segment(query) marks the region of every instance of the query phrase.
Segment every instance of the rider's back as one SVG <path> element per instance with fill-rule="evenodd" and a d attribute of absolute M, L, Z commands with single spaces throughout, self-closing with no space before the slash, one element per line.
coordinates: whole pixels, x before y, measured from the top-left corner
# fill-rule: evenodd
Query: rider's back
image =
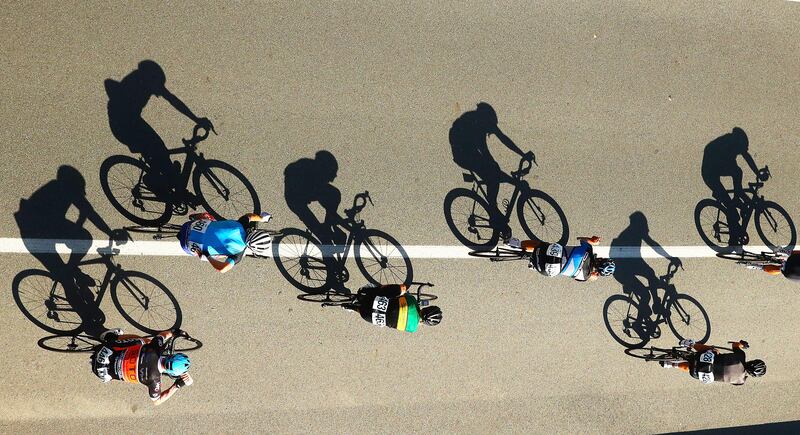
<path fill-rule="evenodd" d="M 739 349 L 736 349 L 732 352 L 723 352 L 719 353 L 714 356 L 713 368 L 714 382 L 728 383 L 736 385 L 744 384 L 747 374 L 745 367 L 745 353 Z M 693 364 L 690 374 L 695 378 L 699 378 L 698 371 L 698 367 L 701 363 L 699 361 L 703 354 L 698 352 L 694 357 L 692 362 Z"/>
<path fill-rule="evenodd" d="M 457 164 L 462 165 L 468 164 L 479 155 L 487 154 L 484 158 L 488 157 L 488 151 L 487 138 L 488 132 L 485 126 L 486 123 L 481 114 L 476 111 L 468 111 L 455 120 L 449 132 L 449 139 L 454 160 Z"/>
<path fill-rule="evenodd" d="M 363 319 L 377 326 L 384 326 L 407 332 L 415 332 L 418 328 L 420 316 L 416 298 L 408 294 L 401 294 L 400 285 L 384 285 L 386 286 L 364 288 L 359 291 L 359 313 Z"/>
<path fill-rule="evenodd" d="M 717 138 L 708 144 L 707 144 L 704 150 L 702 165 L 702 173 L 709 175 L 722 175 L 738 169 L 737 156 L 744 154 L 748 152 L 748 142 L 745 140 L 739 140 L 733 133 L 729 133 Z"/>

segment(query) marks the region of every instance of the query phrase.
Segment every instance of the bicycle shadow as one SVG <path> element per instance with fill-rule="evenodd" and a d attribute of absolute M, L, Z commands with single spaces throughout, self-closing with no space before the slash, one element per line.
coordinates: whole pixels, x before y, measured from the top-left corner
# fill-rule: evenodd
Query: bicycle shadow
<path fill-rule="evenodd" d="M 741 252 L 741 247 L 750 243 L 750 236 L 747 231 L 750 221 L 754 220 L 757 233 L 764 243 L 772 249 L 794 247 L 796 240 L 796 229 L 788 213 L 784 208 L 774 202 L 765 200 L 758 191 L 771 176 L 768 166 L 759 169 L 749 151 L 749 140 L 743 129 L 736 127 L 732 131 L 713 140 L 705 146 L 701 168 L 701 175 L 704 182 L 711 191 L 711 198 L 703 199 L 696 205 L 694 213 L 695 224 L 699 234 L 705 243 L 717 252 Z M 737 161 L 737 157 L 741 157 L 757 179 L 745 188 L 743 184 L 744 174 Z M 726 188 L 721 180 L 730 178 L 731 189 Z"/>
<path fill-rule="evenodd" d="M 449 131 L 449 139 L 454 163 L 467 172 L 462 174 L 463 181 L 472 184 L 472 189 L 457 188 L 450 191 L 444 199 L 444 214 L 450 230 L 460 243 L 474 250 L 490 250 L 501 240 L 511 236 L 510 219 L 515 206 L 520 225 L 528 238 L 550 242 L 566 243 L 569 236 L 569 228 L 565 214 L 556 201 L 546 193 L 531 188 L 523 178 L 529 173 L 536 159 L 533 153 L 525 153 L 507 136 L 499 129 L 497 114 L 491 105 L 481 101 L 473 111 L 467 111 L 454 121 Z M 518 169 L 507 175 L 490 153 L 487 139 L 489 135 L 494 135 L 505 147 L 519 155 L 521 159 Z M 498 198 L 501 182 L 514 186 L 513 193 L 498 206 Z"/>
<path fill-rule="evenodd" d="M 636 211 L 630 215 L 629 225 L 611 242 L 609 256 L 617 261 L 614 277 L 622 286 L 623 294 L 612 295 L 604 304 L 604 320 L 607 330 L 617 342 L 628 348 L 642 347 L 650 341 L 661 336 L 661 324 L 665 323 L 679 339 L 692 338 L 702 343 L 710 337 L 711 326 L 705 309 L 691 296 L 678 293 L 676 287 L 671 282 L 682 263 L 679 258 L 669 255 L 658 242 L 651 237 L 646 217 L 642 212 Z M 640 251 L 645 244 L 661 256 L 670 260 L 666 275 L 658 276 L 653 268 L 642 258 Z M 659 290 L 663 290 L 663 296 L 659 296 Z"/>
<path fill-rule="evenodd" d="M 83 259 L 91 250 L 93 238 L 84 225 L 88 220 L 109 237 L 123 244 L 128 234 L 121 230 L 112 230 L 96 211 L 86 197 L 84 177 L 74 167 L 64 165 L 58 168 L 56 178 L 46 183 L 27 198 L 21 199 L 19 209 L 14 215 L 24 244 L 29 252 L 43 265 L 45 270 L 31 269 L 20 272 L 13 280 L 12 291 L 17 306 L 30 321 L 48 332 L 59 334 L 69 334 L 83 331 L 92 335 L 97 335 L 106 329 L 104 324 L 106 317 L 99 305 L 100 300 L 90 288 L 97 285 L 97 281 L 80 269 L 86 265 L 103 263 L 103 261 Z M 130 293 L 136 301 L 145 302 L 147 296 L 140 286 L 130 284 L 135 271 L 122 276 L 119 269 L 116 276 L 107 276 L 103 281 L 106 286 L 112 285 L 112 296 L 123 317 L 139 328 L 143 327 L 141 318 L 137 321 L 122 308 L 124 291 Z M 63 244 L 70 251 L 65 262 L 59 253 L 58 246 Z M 180 324 L 180 311 L 174 297 L 167 291 L 176 308 L 177 316 L 176 324 Z M 72 207 L 78 212 L 74 221 L 69 218 Z M 101 248 L 96 251 L 101 254 L 108 253 L 108 249 Z M 163 284 L 147 276 L 165 290 Z"/>
<path fill-rule="evenodd" d="M 161 66 L 151 60 L 144 60 L 130 73 L 121 80 L 106 79 L 104 85 L 108 98 L 107 109 L 110 130 L 116 139 L 132 153 L 142 155 L 139 160 L 123 155 L 109 157 L 101 167 L 101 180 L 104 192 L 116 209 L 128 219 L 142 225 L 153 225 L 168 222 L 172 215 L 186 215 L 192 209 L 202 206 L 218 219 L 238 217 L 245 213 L 260 212 L 260 204 L 255 189 L 241 172 L 224 162 L 206 159 L 195 150 L 196 145 L 207 138 L 209 133 L 214 130 L 210 120 L 196 116 L 189 107 L 166 87 L 166 76 Z M 163 139 L 141 115 L 151 97 L 163 98 L 175 109 L 196 124 L 192 139 L 183 139 L 183 147 L 168 149 Z M 186 154 L 183 165 L 171 156 Z M 188 191 L 189 180 L 193 181 L 194 193 Z"/>
<path fill-rule="evenodd" d="M 302 158 L 287 165 L 284 171 L 284 197 L 288 207 L 300 220 L 307 230 L 285 227 L 273 242 L 273 256 L 280 272 L 293 286 L 308 294 L 319 294 L 332 291 L 344 294 L 350 293 L 345 284 L 351 277 L 345 263 L 351 252 L 359 269 L 367 280 L 374 284 L 410 283 L 413 275 L 410 258 L 400 243 L 387 233 L 367 227 L 358 215 L 371 199 L 368 192 L 357 194 L 354 199 L 353 207 L 344 211 L 344 216 L 340 215 L 341 193 L 333 184 L 338 172 L 338 163 L 334 155 L 326 150 L 320 150 L 311 158 Z"/>

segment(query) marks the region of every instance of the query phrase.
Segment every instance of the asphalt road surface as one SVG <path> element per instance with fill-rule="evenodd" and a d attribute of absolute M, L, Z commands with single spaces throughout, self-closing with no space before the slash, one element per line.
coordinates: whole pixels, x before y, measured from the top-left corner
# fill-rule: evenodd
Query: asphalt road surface
<path fill-rule="evenodd" d="M 200 146 L 206 157 L 228 162 L 245 174 L 278 227 L 303 227 L 284 200 L 283 172 L 287 165 L 324 149 L 336 156 L 343 208 L 360 191 L 369 190 L 375 203 L 362 214 L 368 225 L 389 233 L 404 245 L 458 246 L 444 219 L 443 198 L 450 189 L 466 186 L 451 155 L 447 134 L 454 120 L 483 100 L 496 109 L 500 128 L 524 150 L 535 150 L 539 164 L 528 181 L 554 197 L 569 219 L 570 237 L 597 234 L 606 246 L 629 226 L 629 215 L 640 211 L 648 221 L 647 235 L 662 246 L 704 246 L 694 224 L 694 205 L 711 194 L 700 173 L 704 146 L 738 127 L 745 131 L 757 166 L 769 165 L 772 176 L 761 192 L 800 222 L 797 175 L 800 147 L 798 88 L 800 3 L 774 0 L 769 2 L 407 2 L 265 3 L 45 2 L 5 5 L 0 21 L 0 120 L 2 195 L 1 238 L 23 238 L 15 214 L 21 201 L 52 180 L 62 164 L 73 167 L 85 177 L 87 203 L 112 229 L 132 224 L 111 205 L 101 189 L 99 167 L 109 155 L 130 154 L 110 130 L 105 79 L 121 80 L 149 58 L 165 71 L 166 87 L 198 116 L 211 118 L 219 133 Z M 745 338 L 752 344 L 747 356 L 767 360 L 770 373 L 741 387 L 701 384 L 687 375 L 628 357 L 604 325 L 604 303 L 624 287 L 611 277 L 589 284 L 541 277 L 518 262 L 496 264 L 476 259 L 412 258 L 415 278 L 434 282 L 445 321 L 412 335 L 370 326 L 353 314 L 296 300 L 297 290 L 282 277 L 272 260 L 246 260 L 225 276 L 189 257 L 150 255 L 117 257 L 124 270 L 141 271 L 163 282 L 179 302 L 183 328 L 205 343 L 191 358 L 194 383 L 160 407 L 152 407 L 144 387 L 115 382 L 105 386 L 90 373 L 86 356 L 43 351 L 36 342 L 49 334 L 24 317 L 12 294 L 13 281 L 21 271 L 44 268 L 32 255 L 23 252 L 0 254 L 0 287 L 5 289 L 0 309 L 0 432 L 201 432 L 436 432 L 643 433 L 733 427 L 800 420 L 798 285 L 713 258 L 686 258 L 671 284 L 703 305 L 711 324 L 710 344 Z M 194 125 L 163 98 L 151 98 L 141 115 L 169 146 L 178 146 Z M 96 241 L 108 237 L 71 206 L 64 216 L 46 216 L 45 222 L 78 221 Z M 107 295 L 100 303 L 107 325 L 134 332 Z M 518 158 L 492 137 L 489 144 L 498 163 L 510 172 Z M 656 258 L 636 263 L 660 276 L 666 272 L 668 261 Z M 672 346 L 678 339 L 662 324 L 662 335 L 650 344 Z M 351 288 L 366 283 L 351 260 Z M 95 265 L 83 271 L 99 279 L 104 269 Z M 747 182 L 754 177 L 740 157 Z"/>

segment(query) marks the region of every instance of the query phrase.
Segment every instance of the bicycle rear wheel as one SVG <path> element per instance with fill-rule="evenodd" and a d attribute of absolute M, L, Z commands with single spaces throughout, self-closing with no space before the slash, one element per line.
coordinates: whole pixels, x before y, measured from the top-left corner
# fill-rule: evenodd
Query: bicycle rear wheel
<path fill-rule="evenodd" d="M 111 295 L 114 303 L 121 315 L 130 323 L 137 328 L 150 334 L 155 334 L 159 332 L 180 327 L 182 316 L 180 308 L 176 299 L 164 285 L 154 278 L 144 273 L 135 271 L 124 271 L 118 273 L 114 278 L 111 284 Z"/>
<path fill-rule="evenodd" d="M 608 298 L 604 306 L 603 318 L 607 329 L 615 341 L 628 348 L 635 348 L 643 346 L 650 340 L 650 336 L 647 331 L 646 323 L 650 319 L 642 319 L 637 303 L 630 297 L 623 295 L 614 295 Z"/>
<path fill-rule="evenodd" d="M 20 272 L 14 279 L 12 285 L 12 292 L 16 303 L 22 313 L 32 322 L 39 327 L 51 333 L 60 334 L 76 333 L 82 329 L 83 320 L 80 314 L 73 306 L 67 291 L 61 283 L 55 280 L 48 271 L 30 269 Z"/>
<path fill-rule="evenodd" d="M 450 191 L 444 199 L 444 212 L 446 221 L 451 231 L 460 243 L 472 249 L 479 250 L 486 250 L 495 246 L 499 239 L 499 230 L 493 227 L 491 223 L 488 203 L 474 191 L 462 188 L 457 188 Z"/>
<path fill-rule="evenodd" d="M 127 156 L 118 155 L 110 157 L 103 162 L 100 169 L 100 178 L 102 189 L 114 208 L 128 219 L 141 225 L 156 225 L 169 221 L 172 213 L 172 198 L 166 198 L 162 195 L 158 195 L 149 189 L 141 180 L 143 175 L 149 169 L 143 161 Z"/>
<path fill-rule="evenodd" d="M 282 229 L 282 234 L 274 239 L 272 245 L 272 254 L 277 267 L 281 274 L 295 287 L 306 293 L 323 293 L 329 284 L 328 276 L 329 272 L 324 258 L 322 249 L 316 238 L 308 232 L 293 228 Z"/>
<path fill-rule="evenodd" d="M 725 209 L 717 200 L 711 199 L 703 199 L 697 204 L 694 215 L 696 227 L 700 236 L 705 243 L 714 250 L 718 252 L 730 252 L 730 229 L 728 223 L 728 218 Z"/>
<path fill-rule="evenodd" d="M 547 194 L 538 190 L 528 190 L 520 195 L 517 204 L 518 218 L 525 233 L 532 239 L 552 243 L 566 244 L 569 234 L 568 222 L 563 211 L 555 200 Z"/>
<path fill-rule="evenodd" d="M 788 212 L 779 205 L 771 201 L 765 201 L 756 213 L 755 218 L 755 226 L 758 233 L 761 238 L 767 246 L 773 249 L 780 248 L 790 248 L 794 246 L 797 240 L 796 235 L 796 229 Z"/>
<path fill-rule="evenodd" d="M 637 358 L 645 359 L 647 361 L 681 361 L 686 360 L 687 355 L 683 355 L 680 351 L 673 349 L 664 349 L 653 347 L 641 348 L 625 349 L 625 353 L 630 356 Z"/>
<path fill-rule="evenodd" d="M 85 335 L 55 335 L 40 339 L 37 344 L 43 349 L 56 352 L 73 353 L 88 353 L 93 351 L 98 346 L 102 344 L 98 339 Z"/>
<path fill-rule="evenodd" d="M 680 340 L 690 338 L 699 343 L 704 343 L 709 339 L 711 331 L 711 327 L 709 318 L 704 308 L 692 297 L 684 294 L 680 294 L 671 300 L 666 308 L 667 316 L 666 320 L 670 328 L 676 337 Z"/>
<path fill-rule="evenodd" d="M 355 244 L 354 250 L 355 262 L 364 276 L 369 282 L 377 285 L 386 284 L 404 284 L 409 285 L 413 279 L 413 271 L 410 259 L 404 248 L 394 238 L 379 230 L 369 229 L 362 232 Z"/>
<path fill-rule="evenodd" d="M 195 191 L 206 209 L 210 213 L 218 220 L 231 219 L 237 219 L 247 213 L 261 213 L 260 202 L 254 187 L 239 170 L 224 162 L 216 160 L 207 160 L 202 168 L 195 168 L 193 176 L 193 183 Z"/>

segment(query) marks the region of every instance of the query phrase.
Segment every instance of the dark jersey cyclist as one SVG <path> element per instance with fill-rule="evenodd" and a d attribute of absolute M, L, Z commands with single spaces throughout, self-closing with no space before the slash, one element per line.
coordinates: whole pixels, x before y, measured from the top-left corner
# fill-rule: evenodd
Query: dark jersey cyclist
<path fill-rule="evenodd" d="M 794 281 L 800 281 L 800 251 L 794 251 L 790 252 L 786 252 L 783 254 L 789 256 L 784 260 L 780 266 L 776 265 L 770 265 L 764 266 L 763 270 L 771 275 L 779 275 L 781 274 L 787 278 Z"/>
<path fill-rule="evenodd" d="M 178 236 L 181 246 L 187 254 L 202 258 L 206 258 L 213 267 L 221 273 L 225 273 L 234 267 L 244 256 L 246 249 L 250 249 L 255 255 L 264 256 L 268 254 L 271 244 L 271 235 L 267 232 L 256 228 L 258 221 L 267 221 L 272 217 L 267 213 L 258 214 L 250 213 L 235 221 L 231 220 L 217 221 L 208 213 L 190 215 L 191 220 L 183 225 Z"/>
<path fill-rule="evenodd" d="M 515 238 L 510 239 L 505 243 L 509 246 L 531 253 L 528 267 L 537 271 L 546 276 L 554 276 L 558 275 L 567 276 L 578 281 L 592 281 L 601 276 L 611 276 L 615 270 L 615 260 L 604 258 L 595 258 L 592 247 L 600 242 L 600 237 L 594 236 L 590 237 L 579 237 L 580 246 L 562 246 L 557 243 L 548 243 L 535 240 L 529 240 L 521 241 Z"/>
<path fill-rule="evenodd" d="M 678 344 L 694 352 L 688 361 L 678 362 L 660 361 L 663 368 L 678 368 L 689 373 L 694 378 L 699 380 L 703 383 L 710 383 L 714 382 L 729 383 L 733 385 L 743 385 L 749 376 L 758 377 L 763 376 L 766 372 L 766 365 L 763 361 L 758 359 L 747 361 L 743 349 L 749 348 L 749 344 L 743 340 L 732 342 L 732 352 L 720 352 L 721 349 L 695 342 L 690 339 L 684 339 Z"/>
<path fill-rule="evenodd" d="M 123 335 L 120 329 L 106 331 L 100 337 L 106 344 L 99 346 L 92 355 L 90 360 L 94 374 L 104 382 L 118 380 L 131 383 L 142 384 L 148 387 L 149 396 L 156 406 L 169 399 L 176 391 L 184 386 L 191 385 L 193 380 L 187 371 L 190 365 L 189 357 L 184 354 L 163 355 L 169 341 L 173 338 L 173 331 L 164 331 L 153 337 L 141 337 L 133 335 Z M 173 385 L 162 391 L 161 378 L 162 373 L 176 378 Z M 184 332 L 177 330 L 174 335 L 179 335 Z"/>
<path fill-rule="evenodd" d="M 377 326 L 393 328 L 398 330 L 412 333 L 416 331 L 421 322 L 429 326 L 437 326 L 442 320 L 442 310 L 436 306 L 426 306 L 421 308 L 416 298 L 406 292 L 406 286 L 401 284 L 393 284 L 374 287 L 369 286 L 359 289 L 357 299 L 354 303 L 343 305 L 345 309 L 359 312 L 363 319 Z"/>

